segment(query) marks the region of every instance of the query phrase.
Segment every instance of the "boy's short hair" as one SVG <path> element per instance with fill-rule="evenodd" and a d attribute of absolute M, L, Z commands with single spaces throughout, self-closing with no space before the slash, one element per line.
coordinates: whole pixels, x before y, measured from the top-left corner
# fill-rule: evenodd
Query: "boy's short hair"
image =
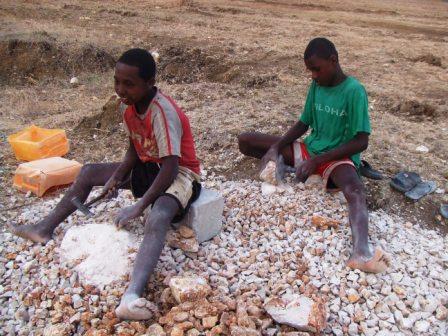
<path fill-rule="evenodd" d="M 121 55 L 117 62 L 118 62 L 132 66 L 135 66 L 139 68 L 139 75 L 142 79 L 147 80 L 151 80 L 149 79 L 155 78 L 156 72 L 156 65 L 155 61 L 153 57 L 147 50 L 138 48 L 134 48 L 126 51 Z"/>
<path fill-rule="evenodd" d="M 329 59 L 332 54 L 338 57 L 338 54 L 334 44 L 329 40 L 325 38 L 320 37 L 315 39 L 311 40 L 305 50 L 304 55 L 304 60 L 308 59 L 314 55 L 320 58 L 325 59 Z"/>

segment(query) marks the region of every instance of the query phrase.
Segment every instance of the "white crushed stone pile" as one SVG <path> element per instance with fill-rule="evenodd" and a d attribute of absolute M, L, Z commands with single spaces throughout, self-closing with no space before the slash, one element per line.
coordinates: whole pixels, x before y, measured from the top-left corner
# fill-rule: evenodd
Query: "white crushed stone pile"
<path fill-rule="evenodd" d="M 129 256 L 138 246 L 134 237 L 127 231 L 123 230 L 119 231 L 114 225 L 106 224 L 88 224 L 83 226 L 71 227 L 66 233 L 61 243 L 60 249 L 62 259 L 71 262 L 81 261 L 74 267 L 80 278 L 81 282 L 101 287 L 119 279 L 127 274 L 130 270 Z"/>
<path fill-rule="evenodd" d="M 95 335 L 94 331 L 103 335 L 126 333 L 133 335 L 144 334 L 148 326 L 158 322 L 169 336 L 173 330 L 178 334 L 193 335 L 212 330 L 225 330 L 229 333 L 252 335 L 285 335 L 294 329 L 274 322 L 263 308 L 268 299 L 290 295 L 316 295 L 326 302 L 328 313 L 327 326 L 321 333 L 339 335 L 447 335 L 448 280 L 448 239 L 435 231 L 424 229 L 416 223 L 409 223 L 380 211 L 370 213 L 370 237 L 374 245 L 382 245 L 392 258 L 391 268 L 385 274 L 375 275 L 352 270 L 344 267 L 352 248 L 346 208 L 339 196 L 325 193 L 321 189 L 292 184 L 293 192 L 274 193 L 269 196 L 261 195 L 261 182 L 251 181 L 231 182 L 216 179 L 205 182 L 207 188 L 217 188 L 225 198 L 224 221 L 222 231 L 213 240 L 201 243 L 197 254 L 165 246 L 155 273 L 148 285 L 147 299 L 156 303 L 161 311 L 156 320 L 130 323 L 117 321 L 112 313 L 128 281 L 118 281 L 102 289 L 80 286 L 72 265 L 60 260 L 56 247 L 60 245 L 64 233 L 72 226 L 111 222 L 119 208 L 132 203 L 130 192 L 121 192 L 118 199 L 99 204 L 93 211 L 98 214 L 96 218 L 88 219 L 81 214 L 72 215 L 56 232 L 55 239 L 44 246 L 29 243 L 6 232 L 0 233 L 0 334 L 26 335 L 31 332 L 39 334 L 54 324 L 58 330 L 69 330 L 68 335 Z M 169 282 L 172 276 L 188 276 L 203 277 L 211 288 L 209 299 L 215 309 L 210 316 L 204 315 L 190 323 L 182 318 L 196 319 L 190 312 L 181 315 L 170 325 L 164 315 L 173 310 L 184 313 L 174 298 L 170 298 Z M 56 199 L 33 206 L 15 219 L 19 222 L 34 222 L 54 206 Z M 128 228 L 140 240 L 143 233 L 143 224 L 138 219 Z M 333 219 L 337 225 L 318 225 L 311 222 L 314 215 Z"/>

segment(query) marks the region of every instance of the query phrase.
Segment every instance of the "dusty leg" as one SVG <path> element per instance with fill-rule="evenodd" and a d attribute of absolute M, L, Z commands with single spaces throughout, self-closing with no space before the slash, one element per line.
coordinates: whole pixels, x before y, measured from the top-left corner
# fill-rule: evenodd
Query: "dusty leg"
<path fill-rule="evenodd" d="M 122 298 L 120 304 L 116 310 L 116 314 L 120 319 L 138 320 L 142 320 L 151 318 L 154 305 L 145 299 L 141 297 L 150 276 L 153 272 L 162 251 L 165 241 L 166 234 L 170 226 L 172 220 L 179 210 L 178 204 L 173 198 L 166 196 L 161 196 L 155 203 L 145 223 L 145 234 L 137 255 L 129 286 Z"/>
<path fill-rule="evenodd" d="M 108 180 L 115 170 L 120 165 L 117 163 L 101 163 L 99 164 L 87 164 L 83 166 L 74 184 L 69 188 L 64 196 L 54 209 L 48 215 L 35 225 L 9 226 L 11 232 L 23 238 L 29 239 L 35 242 L 45 243 L 51 239 L 54 229 L 72 213 L 77 209 L 71 202 L 75 196 L 79 198 L 81 202 L 85 201 L 94 186 L 103 186 Z"/>
<path fill-rule="evenodd" d="M 333 181 L 343 192 L 348 204 L 349 214 L 349 219 L 351 227 L 353 243 L 353 249 L 352 254 L 346 265 L 366 272 L 378 273 L 387 270 L 389 260 L 385 253 L 379 247 L 372 252 L 368 242 L 368 215 L 365 191 L 363 186 L 354 168 L 349 165 L 340 165 L 334 169 L 330 176 Z"/>
<path fill-rule="evenodd" d="M 256 158 L 261 159 L 271 146 L 280 139 L 280 137 L 261 133 L 257 132 L 246 132 L 248 133 L 243 133 L 238 136 L 238 141 L 240 152 L 245 155 Z M 284 158 L 285 163 L 290 166 L 294 166 L 293 154 L 292 151 L 291 146 L 286 146 L 281 153 Z"/>

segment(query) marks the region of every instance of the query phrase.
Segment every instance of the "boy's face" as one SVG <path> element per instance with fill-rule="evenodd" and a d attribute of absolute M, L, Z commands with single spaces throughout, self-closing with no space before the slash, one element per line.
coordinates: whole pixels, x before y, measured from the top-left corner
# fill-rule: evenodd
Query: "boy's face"
<path fill-rule="evenodd" d="M 154 79 L 149 80 L 145 80 L 139 76 L 139 68 L 135 66 L 131 66 L 123 63 L 118 62 L 115 67 L 115 73 L 114 78 L 115 82 L 114 87 L 117 94 L 121 99 L 122 102 L 127 105 L 132 105 L 137 103 L 143 99 L 151 90 L 154 85 Z"/>
<path fill-rule="evenodd" d="M 319 57 L 315 55 L 313 55 L 305 60 L 305 64 L 308 70 L 311 72 L 312 78 L 320 86 L 330 86 L 336 74 L 338 61 L 336 55 L 332 55 L 329 59 L 324 59 Z"/>

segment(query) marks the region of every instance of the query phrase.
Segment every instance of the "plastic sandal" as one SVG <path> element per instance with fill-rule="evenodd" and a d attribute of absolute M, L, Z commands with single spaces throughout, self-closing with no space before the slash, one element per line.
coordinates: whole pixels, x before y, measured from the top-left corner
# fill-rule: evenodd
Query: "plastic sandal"
<path fill-rule="evenodd" d="M 392 178 L 390 182 L 391 187 L 401 192 L 405 193 L 409 191 L 422 182 L 421 178 L 417 173 L 411 172 L 399 172 L 393 177 Z"/>
<path fill-rule="evenodd" d="M 416 201 L 423 197 L 424 196 L 431 193 L 435 190 L 437 186 L 436 182 L 432 181 L 425 181 L 427 182 L 422 182 L 418 184 L 412 189 L 409 191 L 405 193 L 405 196 L 411 199 Z"/>
<path fill-rule="evenodd" d="M 366 161 L 365 160 L 361 160 L 360 171 L 361 175 L 370 179 L 377 180 L 381 180 L 383 179 L 383 175 L 378 171 L 372 168 L 370 164 Z"/>

